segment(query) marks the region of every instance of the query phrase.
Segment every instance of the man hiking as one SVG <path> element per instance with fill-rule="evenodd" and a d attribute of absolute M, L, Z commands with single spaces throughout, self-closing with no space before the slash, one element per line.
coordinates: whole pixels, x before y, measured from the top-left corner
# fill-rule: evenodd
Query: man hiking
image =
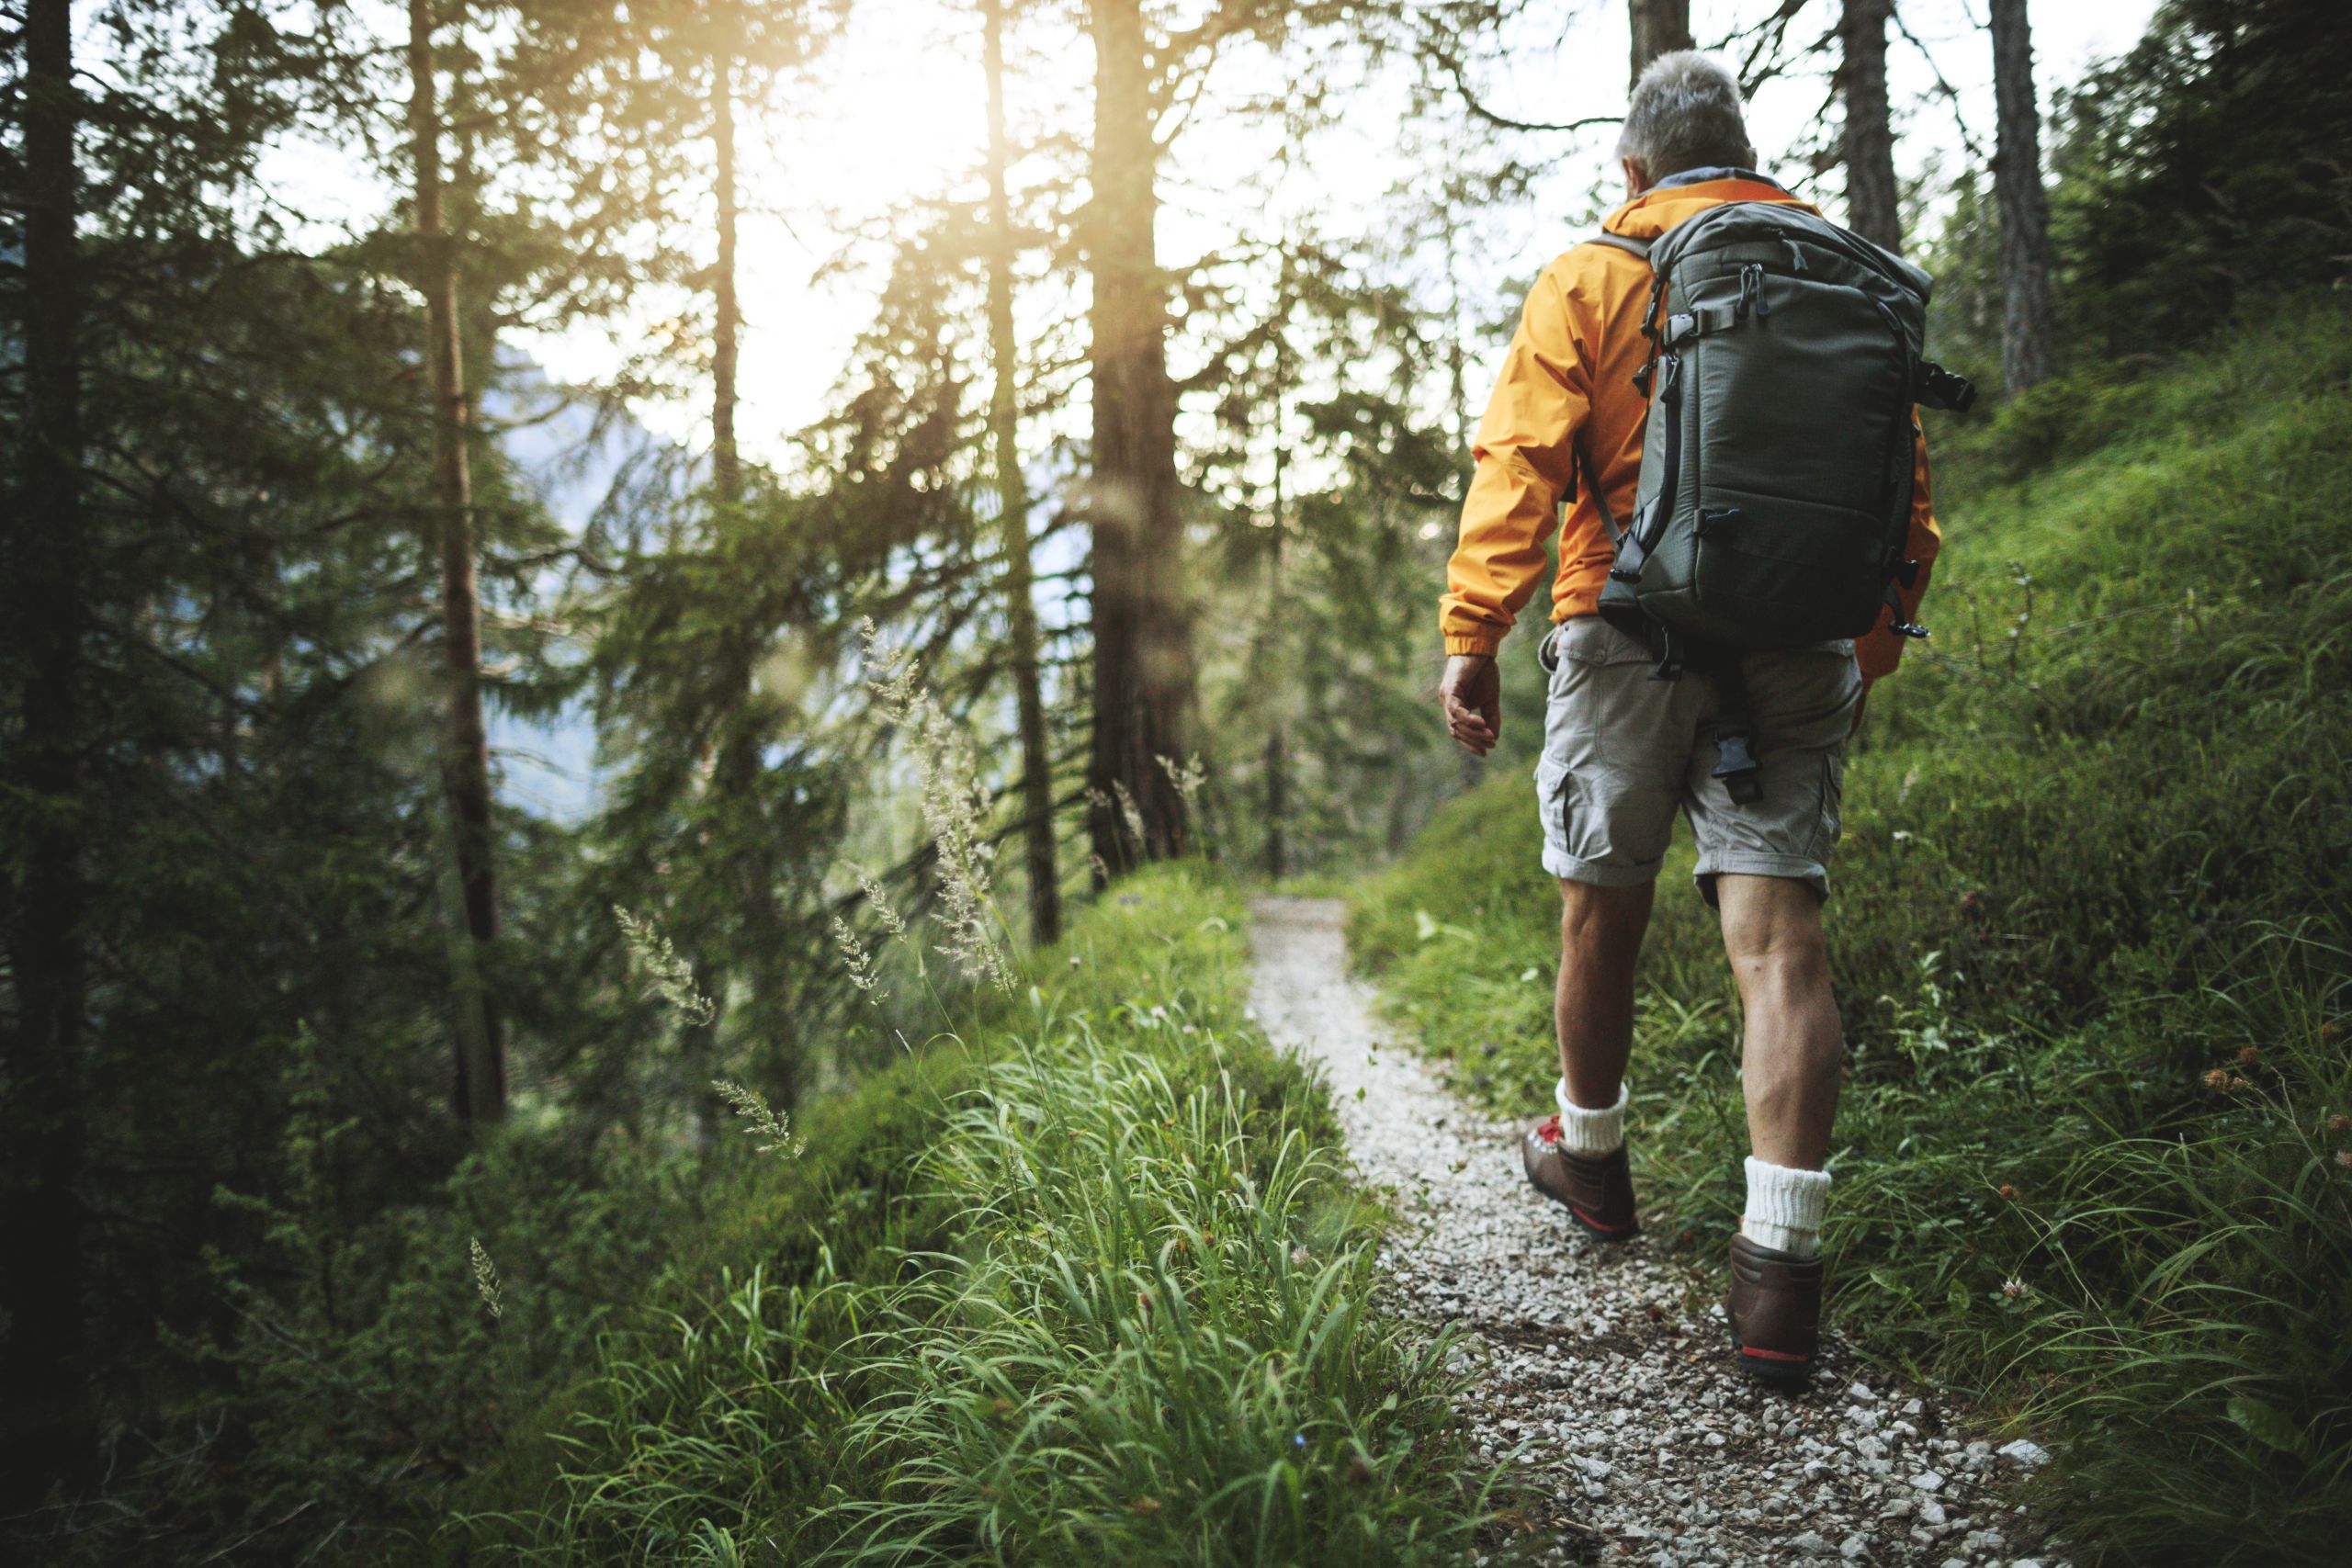
<path fill-rule="evenodd" d="M 1631 197 L 1604 220 L 1602 235 L 1554 259 L 1533 287 L 1476 436 L 1476 465 L 1440 610 L 1447 661 L 1439 694 L 1452 735 L 1482 757 L 1500 734 L 1498 648 L 1539 583 L 1547 536 L 1561 526 L 1550 632 L 1538 651 L 1550 682 L 1537 785 L 1545 868 L 1558 879 L 1564 911 L 1555 1013 L 1561 1069 L 1555 1113 L 1524 1124 L 1521 1148 L 1531 1182 L 1601 1239 L 1631 1237 L 1638 1222 L 1623 1134 L 1636 963 L 1678 805 L 1695 831 L 1699 890 L 1716 909 L 1744 1010 L 1744 1089 L 1752 1147 L 1728 1309 L 1741 1366 L 1771 1382 L 1802 1384 L 1815 1353 L 1822 1283 L 1819 1241 L 1843 1046 L 1821 922 L 1838 832 L 1844 753 L 1870 682 L 1894 670 L 1938 544 L 1914 402 L 1964 407 L 1968 389 L 1917 355 L 1926 276 L 1835 227 L 1758 173 L 1736 78 L 1712 56 L 1684 51 L 1658 57 L 1637 82 L 1617 151 Z M 1862 540 L 1822 570 L 1744 566 L 1800 547 L 1807 528 L 1849 527 Z M 1810 629 L 1803 645 L 1773 647 L 1772 626 Z M 1822 499 L 1844 484 L 1865 499 L 1840 512 Z M 1832 590 L 1846 599 L 1817 615 L 1803 597 Z M 1739 355 L 1782 356 L 1742 380 Z M 1744 652 L 1707 654 L 1715 637 L 1747 637 Z M 1880 434 L 1841 457 L 1871 417 Z M 1681 630 L 1655 618 L 1681 607 Z"/>

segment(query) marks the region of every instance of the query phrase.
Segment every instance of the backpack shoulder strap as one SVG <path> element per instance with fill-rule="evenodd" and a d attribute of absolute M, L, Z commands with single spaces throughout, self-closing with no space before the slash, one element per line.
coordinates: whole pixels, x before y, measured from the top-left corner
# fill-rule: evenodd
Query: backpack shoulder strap
<path fill-rule="evenodd" d="M 1588 243 L 1601 244 L 1619 249 L 1635 256 L 1646 263 L 1649 259 L 1653 242 L 1603 231 L 1592 236 Z"/>

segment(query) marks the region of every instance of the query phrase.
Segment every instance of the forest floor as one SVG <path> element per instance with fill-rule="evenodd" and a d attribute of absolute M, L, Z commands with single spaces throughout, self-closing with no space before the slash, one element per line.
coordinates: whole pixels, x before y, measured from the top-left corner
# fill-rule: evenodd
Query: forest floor
<path fill-rule="evenodd" d="M 1972 1440 L 1957 1414 L 1870 1366 L 1830 1335 L 1811 1392 L 1794 1398 L 1764 1390 L 1736 1371 L 1710 1277 L 1672 1254 L 1673 1238 L 1649 1235 L 1613 1247 L 1587 1239 L 1524 1182 L 1513 1128 L 1464 1104 L 1374 1018 L 1372 988 L 1347 974 L 1339 900 L 1270 897 L 1256 903 L 1254 1015 L 1273 1043 L 1319 1065 L 1328 1076 L 1357 1172 L 1402 1215 L 1382 1259 L 1396 1309 L 1432 1326 L 1452 1322 L 1468 1336 L 1456 1368 L 1473 1378 L 1464 1413 L 1487 1461 L 1516 1456 L 1531 1500 L 1521 1506 L 1548 1561 L 1726 1567 L 1824 1562 L 2030 1568 L 2039 1533 L 2016 1494 L 2019 1473 L 2042 1461 L 2031 1445 Z"/>

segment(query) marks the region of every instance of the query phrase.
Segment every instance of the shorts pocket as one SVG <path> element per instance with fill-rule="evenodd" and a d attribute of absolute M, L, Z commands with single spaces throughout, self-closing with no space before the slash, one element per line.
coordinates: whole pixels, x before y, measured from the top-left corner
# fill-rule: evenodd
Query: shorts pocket
<path fill-rule="evenodd" d="M 1843 749 L 1839 748 L 1825 753 L 1821 758 L 1821 781 L 1816 826 L 1807 852 L 1807 857 L 1826 867 L 1834 852 L 1842 830 L 1842 787 L 1844 766 Z"/>
<path fill-rule="evenodd" d="M 1643 644 L 1597 614 L 1574 616 L 1558 624 L 1551 639 L 1554 663 L 1590 666 L 1645 662 L 1652 657 Z"/>

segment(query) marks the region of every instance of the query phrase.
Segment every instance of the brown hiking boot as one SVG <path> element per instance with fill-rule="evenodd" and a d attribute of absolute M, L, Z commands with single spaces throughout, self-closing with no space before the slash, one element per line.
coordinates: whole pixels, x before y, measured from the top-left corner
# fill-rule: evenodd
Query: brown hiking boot
<path fill-rule="evenodd" d="M 1559 1118 L 1555 1116 L 1531 1120 L 1522 1125 L 1521 1150 L 1528 1179 L 1540 1192 L 1566 1207 L 1574 1220 L 1588 1232 L 1602 1240 L 1624 1240 L 1639 1230 L 1628 1157 L 1623 1145 L 1606 1156 L 1582 1156 L 1562 1148 Z"/>
<path fill-rule="evenodd" d="M 1817 1348 L 1823 1275 L 1820 1258 L 1804 1258 L 1757 1244 L 1743 1235 L 1735 1235 L 1731 1247 L 1731 1280 L 1725 1309 L 1741 1366 L 1753 1376 L 1779 1386 L 1801 1389 L 1806 1384 Z"/>

